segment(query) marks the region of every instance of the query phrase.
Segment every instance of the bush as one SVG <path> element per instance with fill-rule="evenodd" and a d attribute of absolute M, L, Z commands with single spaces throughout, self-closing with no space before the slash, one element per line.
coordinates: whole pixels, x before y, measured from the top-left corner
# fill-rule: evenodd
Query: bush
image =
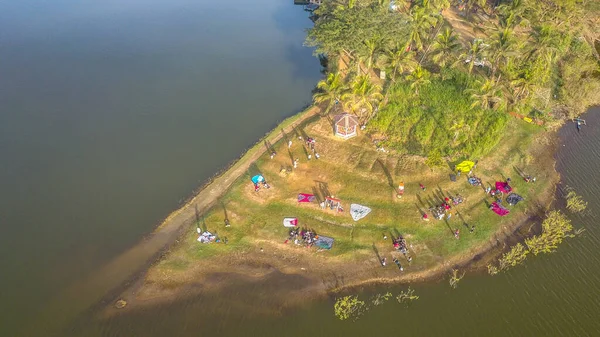
<path fill-rule="evenodd" d="M 365 302 L 358 299 L 356 295 L 354 296 L 347 296 L 337 299 L 334 308 L 334 312 L 337 318 L 341 320 L 345 320 L 351 318 L 356 319 L 364 312 L 365 306 Z"/>
<path fill-rule="evenodd" d="M 562 241 L 567 237 L 572 235 L 573 227 L 570 220 L 563 214 L 559 211 L 551 211 L 542 224 L 542 232 L 541 234 L 525 240 L 525 242 L 530 251 L 535 255 L 542 253 L 552 253 Z"/>
<path fill-rule="evenodd" d="M 569 188 L 567 194 L 565 198 L 567 203 L 567 209 L 572 212 L 575 213 L 583 212 L 587 207 L 588 203 L 584 201 L 582 197 L 577 194 L 573 189 Z"/>

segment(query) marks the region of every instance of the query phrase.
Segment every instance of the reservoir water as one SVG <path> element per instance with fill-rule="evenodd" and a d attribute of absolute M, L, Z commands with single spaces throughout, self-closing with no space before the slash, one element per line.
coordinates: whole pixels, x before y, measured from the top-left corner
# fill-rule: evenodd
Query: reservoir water
<path fill-rule="evenodd" d="M 37 322 L 42 314 L 58 326 L 68 322 L 73 312 L 92 304 L 86 302 L 102 295 L 104 288 L 87 287 L 85 295 L 75 293 L 68 299 L 60 297 L 63 292 L 87 277 L 149 233 L 200 184 L 241 153 L 280 120 L 295 113 L 310 102 L 312 89 L 320 77 L 320 67 L 311 50 L 302 46 L 306 28 L 312 24 L 305 12 L 290 1 L 260 0 L 250 3 L 237 0 L 225 2 L 182 0 L 165 1 L 149 0 L 65 0 L 45 1 L 22 0 L 0 2 L 0 222 L 2 229 L 0 240 L 0 336 L 43 336 L 49 334 L 46 325 Z M 116 283 L 126 274 L 110 280 Z"/>

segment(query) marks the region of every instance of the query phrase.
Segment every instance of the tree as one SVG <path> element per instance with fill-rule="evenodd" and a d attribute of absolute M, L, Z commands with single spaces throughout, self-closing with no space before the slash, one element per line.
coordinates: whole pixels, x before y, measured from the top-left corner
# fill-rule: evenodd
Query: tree
<path fill-rule="evenodd" d="M 448 64 L 450 64 L 455 60 L 457 51 L 461 46 L 455 33 L 451 28 L 447 27 L 443 32 L 437 35 L 435 42 L 431 45 L 432 56 L 432 60 L 436 63 L 442 67 L 444 67 Z"/>
<path fill-rule="evenodd" d="M 476 89 L 467 89 L 467 92 L 471 94 L 471 98 L 473 102 L 471 106 L 473 108 L 479 107 L 483 109 L 491 109 L 496 110 L 503 106 L 504 101 L 502 98 L 502 90 L 495 80 L 488 79 L 483 82 L 477 81 L 481 85 Z"/>
<path fill-rule="evenodd" d="M 468 47 L 467 52 L 462 54 L 459 58 L 468 63 L 468 70 L 469 74 L 472 73 L 473 68 L 476 63 L 481 64 L 485 62 L 485 57 L 487 54 L 488 45 L 484 44 L 482 39 L 476 39 L 469 43 Z"/>
<path fill-rule="evenodd" d="M 436 24 L 438 22 L 439 16 L 428 11 L 424 8 L 420 7 L 414 7 L 411 13 L 409 24 L 409 39 L 406 47 L 414 48 L 415 50 L 419 50 L 423 48 L 423 43 L 427 36 L 431 30 Z"/>
<path fill-rule="evenodd" d="M 357 114 L 362 119 L 370 117 L 373 113 L 377 105 L 384 96 L 380 93 L 381 87 L 372 83 L 371 82 L 368 75 L 360 75 L 355 78 L 351 85 L 350 89 L 345 92 L 341 97 L 344 102 L 345 108 Z"/>
<path fill-rule="evenodd" d="M 511 28 L 505 28 L 503 29 L 498 29 L 492 37 L 491 45 L 492 65 L 492 77 L 498 68 L 508 66 L 511 58 L 517 55 L 516 45 L 515 41 L 513 37 L 513 32 Z"/>
<path fill-rule="evenodd" d="M 415 90 L 415 94 L 418 96 L 420 88 L 425 85 L 430 83 L 430 73 L 419 65 L 418 65 L 412 73 L 408 75 L 406 79 L 410 82 L 410 87 Z"/>
<path fill-rule="evenodd" d="M 329 73 L 326 79 L 319 81 L 317 85 L 318 92 L 313 95 L 313 100 L 317 103 L 328 103 L 323 114 L 328 114 L 331 109 L 340 98 L 341 95 L 345 88 L 345 85 L 342 76 L 338 73 Z"/>
<path fill-rule="evenodd" d="M 451 6 L 450 5 L 450 1 L 448 0 L 421 0 L 419 4 L 419 5 L 432 11 L 440 11 L 446 9 Z"/>
<path fill-rule="evenodd" d="M 417 65 L 417 63 L 414 57 L 414 52 L 408 51 L 404 48 L 397 46 L 396 48 L 389 50 L 378 59 L 378 63 L 383 67 L 387 67 L 391 69 L 391 77 L 393 82 L 395 82 L 396 76 L 398 74 L 404 74 L 402 73 L 413 71 Z"/>

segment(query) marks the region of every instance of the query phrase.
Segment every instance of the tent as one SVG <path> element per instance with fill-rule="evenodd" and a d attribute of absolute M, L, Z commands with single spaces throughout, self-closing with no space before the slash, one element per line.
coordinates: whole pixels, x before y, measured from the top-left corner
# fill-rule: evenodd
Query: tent
<path fill-rule="evenodd" d="M 264 177 L 261 175 L 260 174 L 253 176 L 251 179 L 251 180 L 255 185 L 257 184 L 265 181 Z"/>
<path fill-rule="evenodd" d="M 298 223 L 298 219 L 296 218 L 291 217 L 287 217 L 283 219 L 283 223 L 284 227 L 297 227 Z"/>
<path fill-rule="evenodd" d="M 501 216 L 504 216 L 510 213 L 510 211 L 498 203 L 497 202 L 493 202 L 495 203 L 492 203 L 491 207 L 490 207 L 492 211 Z"/>
<path fill-rule="evenodd" d="M 524 200 L 521 196 L 515 193 L 512 193 L 507 196 L 506 200 L 511 206 L 516 204 L 521 201 Z"/>
<path fill-rule="evenodd" d="M 512 187 L 506 182 L 496 182 L 495 185 L 496 189 L 503 193 L 507 194 L 511 192 L 512 191 Z"/>
<path fill-rule="evenodd" d="M 323 249 L 327 249 L 327 250 L 331 249 L 334 242 L 334 239 L 330 237 L 323 236 L 319 236 L 317 240 L 316 240 L 314 244 L 319 248 Z"/>
<path fill-rule="evenodd" d="M 455 170 L 458 171 L 466 173 L 470 172 L 473 168 L 475 164 L 475 163 L 471 161 L 463 161 L 455 166 Z"/>
<path fill-rule="evenodd" d="M 371 212 L 371 208 L 362 205 L 356 204 L 351 204 L 350 211 L 351 216 L 354 221 L 357 221 L 363 218 L 369 213 Z"/>
<path fill-rule="evenodd" d="M 298 202 L 303 202 L 307 203 L 311 202 L 315 200 L 315 196 L 311 194 L 299 193 L 297 198 L 298 200 Z"/>

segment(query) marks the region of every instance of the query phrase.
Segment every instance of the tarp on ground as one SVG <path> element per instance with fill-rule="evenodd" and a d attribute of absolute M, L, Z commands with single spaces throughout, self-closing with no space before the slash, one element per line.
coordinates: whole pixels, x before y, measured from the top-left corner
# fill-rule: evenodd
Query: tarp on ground
<path fill-rule="evenodd" d="M 260 175 L 256 175 L 251 178 L 251 181 L 255 184 L 261 183 L 261 182 L 265 181 L 264 177 L 263 176 L 259 174 Z"/>
<path fill-rule="evenodd" d="M 324 249 L 331 249 L 334 242 L 334 239 L 330 237 L 322 236 L 319 235 L 318 239 L 316 240 L 314 244 L 319 248 Z"/>
<path fill-rule="evenodd" d="M 506 197 L 506 201 L 511 205 L 515 205 L 519 202 L 525 199 L 516 193 L 511 193 Z"/>
<path fill-rule="evenodd" d="M 496 189 L 506 194 L 510 193 L 512 191 L 512 187 L 506 182 L 496 182 L 495 185 Z"/>
<path fill-rule="evenodd" d="M 313 201 L 315 200 L 315 196 L 312 194 L 299 193 L 297 198 L 298 200 L 298 202 L 304 202 L 308 203 Z"/>
<path fill-rule="evenodd" d="M 298 223 L 298 219 L 296 218 L 291 217 L 287 217 L 283 219 L 283 225 L 286 227 L 297 227 Z"/>
<path fill-rule="evenodd" d="M 493 202 L 491 207 L 492 211 L 501 216 L 504 216 L 510 213 L 510 211 L 498 203 L 497 202 Z"/>
<path fill-rule="evenodd" d="M 456 165 L 455 169 L 458 171 L 466 173 L 470 172 L 473 168 L 475 164 L 474 162 L 465 160 L 465 161 L 462 162 Z"/>
<path fill-rule="evenodd" d="M 350 211 L 351 216 L 354 221 L 357 221 L 363 218 L 369 213 L 371 212 L 371 208 L 362 205 L 356 204 L 351 204 Z"/>

